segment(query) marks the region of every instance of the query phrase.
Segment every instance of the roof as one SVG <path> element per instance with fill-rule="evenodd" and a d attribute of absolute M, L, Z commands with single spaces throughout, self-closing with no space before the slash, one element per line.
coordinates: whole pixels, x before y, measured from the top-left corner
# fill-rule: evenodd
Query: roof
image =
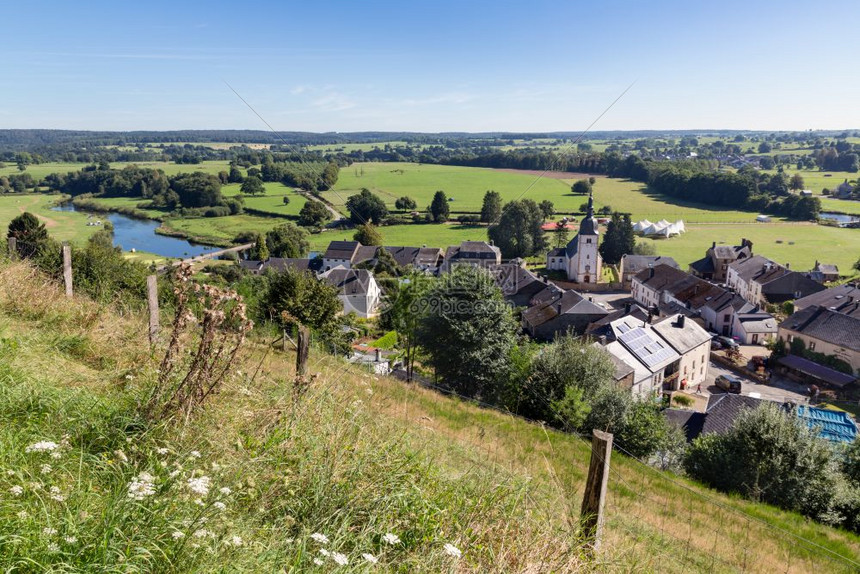
<path fill-rule="evenodd" d="M 579 231 L 577 235 L 598 235 L 598 222 L 594 216 L 593 203 L 593 196 L 590 192 L 588 203 L 586 216 L 581 222 Z"/>
<path fill-rule="evenodd" d="M 707 256 L 703 258 L 690 263 L 690 268 L 699 273 L 704 274 L 712 273 L 716 270 L 713 264 L 713 260 Z"/>
<path fill-rule="evenodd" d="M 446 251 L 445 256 L 445 260 L 449 262 L 456 259 L 478 259 L 489 260 L 493 259 L 500 260 L 501 256 L 500 248 L 494 246 L 482 241 L 464 241 L 458 246 L 449 246 Z"/>
<path fill-rule="evenodd" d="M 717 259 L 730 259 L 735 260 L 741 258 L 745 258 L 751 256 L 751 243 L 745 240 L 742 240 L 742 244 L 734 246 L 713 244 L 709 251 L 711 251 Z"/>
<path fill-rule="evenodd" d="M 764 404 L 779 405 L 774 402 L 737 394 L 724 393 L 711 395 L 708 402 L 702 427 L 701 434 L 724 434 L 730 430 L 738 415 L 746 410 L 754 409 Z"/>
<path fill-rule="evenodd" d="M 241 269 L 254 272 L 257 272 L 261 270 L 263 262 L 259 260 L 245 260 L 239 259 L 239 265 Z"/>
<path fill-rule="evenodd" d="M 652 372 L 657 372 L 681 357 L 668 343 L 655 333 L 650 325 L 642 325 L 639 320 L 628 315 L 610 324 L 616 339 L 620 343 L 644 365 Z"/>
<path fill-rule="evenodd" d="M 795 301 L 795 308 L 799 310 L 815 305 L 827 308 L 853 317 L 860 318 L 860 283 L 848 283 L 840 286 L 830 288 L 801 298 Z"/>
<path fill-rule="evenodd" d="M 784 267 L 773 261 L 765 257 L 759 255 L 755 255 L 750 257 L 738 260 L 729 264 L 729 268 L 735 271 L 740 278 L 746 282 L 754 279 L 762 285 L 771 279 L 782 275 L 786 271 Z"/>
<path fill-rule="evenodd" d="M 530 307 L 523 312 L 522 319 L 528 326 L 537 327 L 563 314 L 596 315 L 603 315 L 608 314 L 606 310 L 589 301 L 573 290 L 567 290 L 546 301 Z"/>
<path fill-rule="evenodd" d="M 390 254 L 391 254 L 398 266 L 405 267 L 413 264 L 418 256 L 421 248 L 415 247 L 393 246 L 384 246 L 383 248 Z"/>
<path fill-rule="evenodd" d="M 834 264 L 825 264 L 817 262 L 815 269 L 825 274 L 832 275 L 838 275 L 839 273 L 838 266 Z"/>
<path fill-rule="evenodd" d="M 375 281 L 373 274 L 367 270 L 361 269 L 348 269 L 338 266 L 322 274 L 320 277 L 338 289 L 342 295 L 359 295 L 366 294 L 371 283 Z"/>
<path fill-rule="evenodd" d="M 777 323 L 775 318 L 768 313 L 758 312 L 751 312 L 749 313 L 740 313 L 736 314 L 736 318 L 739 322 L 744 332 L 749 333 L 775 333 L 777 330 Z"/>
<path fill-rule="evenodd" d="M 605 351 L 606 351 L 615 368 L 614 376 L 616 381 L 619 381 L 629 375 L 634 373 L 635 369 L 629 364 L 610 352 L 598 342 L 593 342 L 592 347 L 603 349 Z"/>
<path fill-rule="evenodd" d="M 660 290 L 671 284 L 672 284 L 691 276 L 686 273 L 678 269 L 666 264 L 661 264 L 652 268 L 643 270 L 636 274 L 634 278 L 642 284 L 654 290 Z M 653 268 L 653 276 L 651 273 Z"/>
<path fill-rule="evenodd" d="M 776 303 L 800 297 L 825 290 L 824 286 L 803 274 L 795 271 L 785 270 L 783 274 L 766 279 L 766 282 L 762 284 L 762 292 L 770 302 Z"/>
<path fill-rule="evenodd" d="M 623 363 L 633 370 L 634 376 L 634 384 L 638 384 L 642 381 L 650 379 L 653 375 L 652 371 L 643 364 L 627 349 L 619 341 L 611 341 L 603 347 L 617 360 Z"/>
<path fill-rule="evenodd" d="M 415 258 L 414 263 L 418 265 L 433 266 L 437 266 L 443 255 L 441 248 L 433 248 L 423 247 L 419 248 L 417 256 Z"/>
<path fill-rule="evenodd" d="M 805 405 L 798 405 L 794 411 L 798 418 L 807 423 L 810 429 L 817 430 L 819 436 L 833 442 L 852 443 L 857 437 L 857 425 L 846 412 L 822 409 Z"/>
<path fill-rule="evenodd" d="M 842 388 L 855 382 L 857 379 L 852 375 L 840 372 L 795 355 L 789 355 L 779 358 L 777 362 L 789 368 L 838 388 Z"/>
<path fill-rule="evenodd" d="M 652 325 L 653 330 L 657 332 L 673 348 L 680 354 L 684 354 L 698 347 L 711 341 L 711 335 L 700 326 L 691 320 L 687 320 L 683 315 L 677 314 Z M 683 323 L 680 321 L 683 316 Z"/>
<path fill-rule="evenodd" d="M 860 351 L 860 318 L 844 314 L 818 306 L 811 306 L 795 313 L 779 324 L 780 328 L 789 330 L 854 351 Z"/>
<path fill-rule="evenodd" d="M 623 317 L 628 316 L 634 317 L 642 322 L 647 322 L 649 315 L 648 310 L 639 305 L 634 303 L 629 305 L 629 309 L 626 307 L 622 309 L 611 312 L 607 315 L 591 323 L 584 334 L 598 336 L 604 334 L 602 327 L 607 326 L 612 322 Z M 611 327 L 607 334 L 612 335 Z"/>
<path fill-rule="evenodd" d="M 625 274 L 630 273 L 635 274 L 653 265 L 655 267 L 662 264 L 668 265 L 676 269 L 680 269 L 677 263 L 673 258 L 664 256 L 650 256 L 625 254 L 622 258 L 622 267 Z"/>
<path fill-rule="evenodd" d="M 531 297 L 548 288 L 549 284 L 530 271 L 515 263 L 507 263 L 492 266 L 487 269 L 493 276 L 497 284 L 506 298 L 518 295 Z"/>
<path fill-rule="evenodd" d="M 331 241 L 324 255 L 324 258 L 331 259 L 343 259 L 351 261 L 352 260 L 361 244 L 356 241 Z"/>
<path fill-rule="evenodd" d="M 352 260 L 352 264 L 356 264 L 371 260 L 375 258 L 379 248 L 376 246 L 366 246 L 359 244 L 355 254 Z"/>
<path fill-rule="evenodd" d="M 690 410 L 669 408 L 664 410 L 663 413 L 669 423 L 681 429 L 685 434 L 687 441 L 690 442 L 700 434 L 705 420 L 705 413 Z"/>
<path fill-rule="evenodd" d="M 562 248 L 560 247 L 558 248 L 554 248 L 549 251 L 548 254 L 549 257 L 558 257 L 564 255 L 566 252 L 566 248 Z"/>

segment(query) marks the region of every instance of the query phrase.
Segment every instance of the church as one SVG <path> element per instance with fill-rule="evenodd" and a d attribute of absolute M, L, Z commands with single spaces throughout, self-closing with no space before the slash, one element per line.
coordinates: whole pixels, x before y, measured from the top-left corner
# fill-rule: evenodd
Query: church
<path fill-rule="evenodd" d="M 602 259 L 598 252 L 599 236 L 598 222 L 594 216 L 593 207 L 593 196 L 589 195 L 587 213 L 580 225 L 579 231 L 568 243 L 566 247 L 553 249 L 547 255 L 547 270 L 565 271 L 568 280 L 580 283 L 598 283 L 601 277 L 602 269 Z"/>

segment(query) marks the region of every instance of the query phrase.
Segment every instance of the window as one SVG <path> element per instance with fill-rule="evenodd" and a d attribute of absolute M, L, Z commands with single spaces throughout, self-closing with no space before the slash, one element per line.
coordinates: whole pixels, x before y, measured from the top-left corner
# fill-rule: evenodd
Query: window
<path fill-rule="evenodd" d="M 808 345 L 808 350 L 810 351 L 814 351 L 815 349 L 815 342 L 811 341 L 810 341 Z"/>
<path fill-rule="evenodd" d="M 788 336 L 787 334 L 787 342 L 790 343 L 792 342 L 793 338 L 793 336 L 789 334 Z"/>
<path fill-rule="evenodd" d="M 724 322 L 729 322 L 730 320 L 730 316 L 731 315 L 727 314 L 725 315 L 724 316 Z"/>
<path fill-rule="evenodd" d="M 587 240 L 586 238 L 586 243 L 589 244 L 591 243 L 591 239 L 589 237 Z"/>

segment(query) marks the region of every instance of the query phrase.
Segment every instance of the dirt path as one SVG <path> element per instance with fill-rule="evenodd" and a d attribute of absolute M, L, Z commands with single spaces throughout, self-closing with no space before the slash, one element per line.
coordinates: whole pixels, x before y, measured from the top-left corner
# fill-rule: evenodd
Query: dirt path
<path fill-rule="evenodd" d="M 31 212 L 40 220 L 44 223 L 45 227 L 49 229 L 56 227 L 59 223 L 57 221 L 47 216 L 36 213 Z M 19 206 L 19 212 L 23 213 L 29 210 L 27 208 L 31 207 L 38 202 L 40 198 L 36 198 L 25 206 Z"/>

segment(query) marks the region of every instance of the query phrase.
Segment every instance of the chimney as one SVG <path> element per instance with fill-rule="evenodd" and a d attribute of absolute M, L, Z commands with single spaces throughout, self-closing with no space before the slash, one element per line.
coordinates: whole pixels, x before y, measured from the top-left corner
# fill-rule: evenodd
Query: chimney
<path fill-rule="evenodd" d="M 790 263 L 786 263 L 785 266 L 786 270 L 790 270 Z"/>
<path fill-rule="evenodd" d="M 652 265 L 650 268 L 649 266 L 649 278 L 653 278 L 654 276 L 654 269 Z"/>
<path fill-rule="evenodd" d="M 562 307 L 561 303 L 558 303 L 557 306 L 557 313 L 560 314 L 562 313 Z"/>
<path fill-rule="evenodd" d="M 625 316 L 630 314 L 632 305 L 628 302 L 629 303 L 626 303 L 624 308 L 625 314 Z"/>
<path fill-rule="evenodd" d="M 489 242 L 490 246 L 494 246 L 494 240 L 491 239 Z"/>
<path fill-rule="evenodd" d="M 712 244 L 712 249 L 715 249 L 716 245 L 716 241 L 713 241 Z"/>
<path fill-rule="evenodd" d="M 588 299 L 589 302 L 593 302 L 593 297 L 591 296 L 589 296 Z"/>
<path fill-rule="evenodd" d="M 680 328 L 684 328 L 685 324 L 685 316 L 682 314 L 678 316 L 677 325 Z"/>
<path fill-rule="evenodd" d="M 599 343 L 601 346 L 605 346 L 607 342 L 607 339 L 605 335 L 600 335 L 598 339 Z"/>
<path fill-rule="evenodd" d="M 377 363 L 382 362 L 382 353 L 381 349 L 377 348 L 375 352 L 375 359 Z"/>

